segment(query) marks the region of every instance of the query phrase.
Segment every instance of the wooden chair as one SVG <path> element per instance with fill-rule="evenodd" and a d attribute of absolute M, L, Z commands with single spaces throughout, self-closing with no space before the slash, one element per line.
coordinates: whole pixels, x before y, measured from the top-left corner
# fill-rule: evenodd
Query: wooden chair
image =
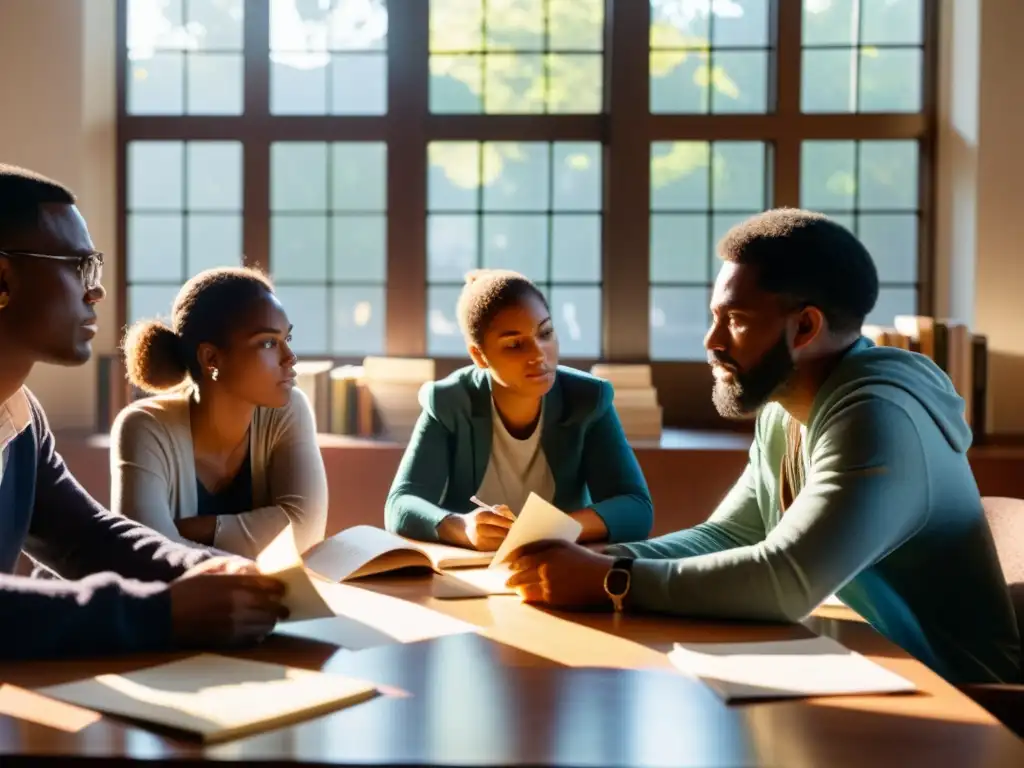
<path fill-rule="evenodd" d="M 1024 638 L 1024 499 L 997 497 L 986 497 L 982 499 L 986 517 L 992 532 L 1000 564 L 1013 602 L 1021 637 Z M 1018 684 L 992 685 L 965 685 L 961 689 L 1022 738 L 1024 738 L 1024 679 Z"/>

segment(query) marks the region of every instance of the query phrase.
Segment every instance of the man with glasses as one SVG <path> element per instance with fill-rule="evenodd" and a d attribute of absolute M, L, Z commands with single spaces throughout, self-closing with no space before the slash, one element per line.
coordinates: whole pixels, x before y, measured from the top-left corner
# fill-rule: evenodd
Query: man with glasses
<path fill-rule="evenodd" d="M 88 495 L 66 468 L 40 405 L 24 385 L 35 364 L 80 365 L 88 361 L 97 327 L 95 306 L 106 295 L 100 281 L 104 257 L 96 251 L 72 193 L 59 183 L 23 169 L 0 163 L 0 399 L 0 658 L 30 658 L 162 650 L 191 646 L 228 646 L 263 638 L 286 612 L 281 604 L 282 584 L 254 573 L 245 562 L 173 543 L 150 529 L 108 512 Z M 11 576 L 21 551 L 62 578 L 57 580 Z"/>

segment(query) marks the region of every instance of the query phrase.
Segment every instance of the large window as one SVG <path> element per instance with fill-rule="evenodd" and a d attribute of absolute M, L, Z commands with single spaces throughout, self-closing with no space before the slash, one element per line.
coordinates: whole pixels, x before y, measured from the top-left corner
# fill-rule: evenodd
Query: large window
<path fill-rule="evenodd" d="M 565 362 L 585 367 L 596 360 L 651 361 L 668 425 L 716 424 L 702 342 L 717 263 L 715 243 L 731 225 L 770 206 L 797 205 L 824 211 L 856 232 L 876 258 L 883 286 L 872 322 L 890 323 L 894 314 L 930 310 L 931 124 L 935 11 L 925 0 L 330 0 L 121 0 L 120 119 L 124 267 L 118 275 L 122 321 L 167 312 L 181 282 L 208 266 L 247 263 L 269 270 L 294 324 L 297 349 L 305 356 L 356 362 L 367 354 L 431 355 L 443 373 L 467 361 L 453 308 L 466 271 L 483 266 L 524 271 L 549 297 Z"/>

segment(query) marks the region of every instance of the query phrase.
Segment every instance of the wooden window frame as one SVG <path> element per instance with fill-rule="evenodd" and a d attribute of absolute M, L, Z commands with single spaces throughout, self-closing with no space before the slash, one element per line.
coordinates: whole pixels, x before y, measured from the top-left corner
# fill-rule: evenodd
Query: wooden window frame
<path fill-rule="evenodd" d="M 649 109 L 649 3 L 642 0 L 605 0 L 604 110 L 601 114 L 557 115 L 430 114 L 429 109 L 429 3 L 425 0 L 389 0 L 387 114 L 379 116 L 272 116 L 269 111 L 269 0 L 245 0 L 244 43 L 244 114 L 237 116 L 157 116 L 128 114 L 126 101 L 127 47 L 127 0 L 117 0 L 117 252 L 123 255 L 115 272 L 119 328 L 127 320 L 127 147 L 136 140 L 234 140 L 243 143 L 243 250 L 247 264 L 270 269 L 270 144 L 275 141 L 386 141 L 388 146 L 385 353 L 401 357 L 426 354 L 427 278 L 426 249 L 428 144 L 433 141 L 600 141 L 604 158 L 602 285 L 603 361 L 651 364 L 667 427 L 720 428 L 728 425 L 715 413 L 710 397 L 711 375 L 705 362 L 649 361 L 649 320 L 650 144 L 655 141 L 765 141 L 770 154 L 772 206 L 798 206 L 802 140 L 913 139 L 920 143 L 919 196 L 918 312 L 930 313 L 933 306 L 934 161 L 936 132 L 937 8 L 925 1 L 923 104 L 920 113 L 803 114 L 800 110 L 802 2 L 775 0 L 771 31 L 773 46 L 769 98 L 776 108 L 768 114 L 651 115 Z M 466 364 L 465 358 L 438 358 L 439 375 Z M 565 363 L 586 369 L 596 361 L 569 359 Z M 131 396 L 126 388 L 114 396 L 123 404 Z"/>

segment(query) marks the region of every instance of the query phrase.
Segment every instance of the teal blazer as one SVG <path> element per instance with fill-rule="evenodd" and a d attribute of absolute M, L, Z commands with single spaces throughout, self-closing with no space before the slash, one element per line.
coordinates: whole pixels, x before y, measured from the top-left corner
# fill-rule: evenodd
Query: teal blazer
<path fill-rule="evenodd" d="M 646 540 L 653 525 L 653 504 L 642 472 L 612 404 L 614 390 L 608 382 L 574 369 L 559 367 L 552 390 L 545 396 L 541 444 L 555 481 L 554 505 L 567 512 L 590 507 L 605 521 L 611 542 Z M 481 484 L 490 459 L 492 439 L 492 403 L 489 373 L 474 366 L 460 369 L 441 381 L 426 383 L 418 396 L 423 408 L 385 503 L 385 524 L 389 531 L 417 540 L 438 541 L 437 524 L 451 513 L 468 514 L 476 507 L 470 500 Z"/>

